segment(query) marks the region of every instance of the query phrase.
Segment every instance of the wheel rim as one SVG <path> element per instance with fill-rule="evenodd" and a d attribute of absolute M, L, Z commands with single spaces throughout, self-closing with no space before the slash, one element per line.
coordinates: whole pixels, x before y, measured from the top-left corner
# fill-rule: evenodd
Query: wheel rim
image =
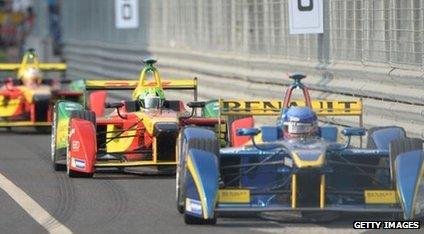
<path fill-rule="evenodd" d="M 51 134 L 51 158 L 52 162 L 55 162 L 56 144 L 56 121 L 57 116 L 56 115 L 56 111 L 54 111 L 53 116 L 53 120 Z"/>

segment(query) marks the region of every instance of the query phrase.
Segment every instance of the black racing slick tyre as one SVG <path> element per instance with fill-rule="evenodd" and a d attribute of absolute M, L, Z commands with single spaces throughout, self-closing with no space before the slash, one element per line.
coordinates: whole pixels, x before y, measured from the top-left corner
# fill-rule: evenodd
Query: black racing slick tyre
<path fill-rule="evenodd" d="M 418 138 L 404 138 L 406 139 L 402 139 L 391 141 L 390 144 L 389 148 L 390 168 L 391 178 L 394 179 L 396 173 L 395 170 L 394 163 L 398 155 L 406 152 L 418 150 L 423 150 L 423 140 Z"/>
<path fill-rule="evenodd" d="M 40 126 L 42 127 L 36 127 L 35 129 L 38 134 L 46 134 L 50 133 L 51 130 L 50 127 Z"/>
<path fill-rule="evenodd" d="M 71 119 L 73 118 L 77 118 L 89 121 L 95 126 L 96 126 L 96 119 L 95 112 L 87 110 L 74 110 L 76 111 L 71 111 Z M 68 177 L 75 178 L 89 178 L 93 177 L 93 173 L 87 173 L 76 171 L 73 170 L 68 167 L 67 168 L 67 173 Z M 67 145 L 66 156 L 66 161 L 69 162 L 69 141 Z"/>
<path fill-rule="evenodd" d="M 220 146 L 219 141 L 216 137 L 210 138 L 192 138 L 184 142 L 184 139 L 186 139 L 185 132 L 185 128 L 184 128 L 178 139 L 178 151 L 180 159 L 180 162 L 177 168 L 176 175 L 176 192 L 177 210 L 182 214 L 184 213 L 185 205 L 185 196 L 183 186 L 183 181 L 185 180 L 185 176 L 186 170 L 184 170 L 185 164 L 183 159 L 188 153 L 192 149 L 198 149 L 214 153 L 216 156 L 219 152 L 219 148 Z M 213 132 L 213 131 L 205 129 L 201 129 L 204 131 Z"/>
<path fill-rule="evenodd" d="M 75 111 L 71 111 L 71 118 L 77 118 L 90 121 L 95 127 L 96 125 L 96 116 L 94 111 L 84 110 L 73 110 Z"/>
<path fill-rule="evenodd" d="M 51 156 L 52 166 L 55 171 L 65 171 L 66 169 L 66 164 L 60 164 L 57 162 L 58 154 L 60 154 L 59 150 L 56 149 L 56 133 L 58 121 L 57 114 L 57 109 L 56 104 L 53 109 L 53 118 L 51 132 Z"/>
<path fill-rule="evenodd" d="M 192 225 L 212 225 L 216 224 L 217 220 L 217 218 L 215 217 L 211 219 L 204 219 L 189 215 L 190 214 L 184 213 L 184 220 L 185 224 Z"/>
<path fill-rule="evenodd" d="M 392 141 L 390 144 L 390 153 L 393 157 L 392 160 L 394 161 L 397 156 L 398 155 L 402 153 L 403 153 L 416 150 L 422 150 L 423 148 L 423 140 L 418 138 L 407 138 L 405 139 L 401 139 Z"/>
<path fill-rule="evenodd" d="M 92 173 L 84 173 L 71 170 L 67 170 L 67 173 L 68 177 L 73 178 L 92 178 L 94 174 Z"/>

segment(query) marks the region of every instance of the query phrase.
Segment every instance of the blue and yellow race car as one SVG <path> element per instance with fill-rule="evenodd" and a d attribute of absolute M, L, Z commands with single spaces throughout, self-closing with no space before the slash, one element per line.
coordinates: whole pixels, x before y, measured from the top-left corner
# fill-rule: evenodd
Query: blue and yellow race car
<path fill-rule="evenodd" d="M 350 116 L 359 117 L 362 125 L 362 104 L 360 100 L 339 101 L 311 100 L 307 88 L 300 82 L 306 76 L 298 72 L 290 75 L 294 82 L 287 90 L 284 100 L 257 101 L 223 100 L 218 101 L 220 118 L 238 116 L 229 126 L 229 147 L 222 148 L 215 132 L 204 128 L 187 127 L 180 132 L 178 145 L 179 161 L 176 184 L 176 198 L 178 211 L 184 214 L 184 219 L 187 224 L 215 224 L 219 215 L 257 213 L 266 215 L 281 212 L 298 212 L 304 217 L 318 217 L 325 214 L 358 213 L 377 213 L 410 220 L 420 217 L 424 214 L 424 157 L 422 139 L 407 138 L 404 128 L 394 126 L 381 127 L 369 129 L 367 147 L 354 147 L 350 142 L 351 137 L 357 136 L 362 138 L 366 133 L 365 128 L 344 128 L 341 133 L 345 136 L 345 142 L 340 142 L 339 131 L 335 126 L 318 126 L 317 116 Z M 276 125 L 255 128 L 252 116 L 257 115 L 278 116 Z M 293 90 L 302 90 L 303 100 L 291 100 Z"/>

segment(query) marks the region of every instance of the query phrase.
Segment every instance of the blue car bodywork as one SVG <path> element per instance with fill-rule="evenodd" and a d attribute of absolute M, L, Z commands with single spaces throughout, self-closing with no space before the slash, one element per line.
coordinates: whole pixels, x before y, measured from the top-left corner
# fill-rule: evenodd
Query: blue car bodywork
<path fill-rule="evenodd" d="M 217 152 L 199 144 L 194 147 L 189 143 L 195 140 L 205 142 L 213 142 L 216 138 L 211 130 L 192 127 L 184 128 L 180 137 L 180 161 L 177 171 L 177 205 L 186 217 L 186 223 L 203 223 L 202 221 L 216 220 L 217 214 L 236 213 L 293 211 L 306 212 L 364 212 L 395 214 L 403 214 L 404 219 L 413 219 L 424 215 L 424 174 L 422 140 L 415 144 L 415 150 L 407 146 L 413 139 L 407 138 L 404 129 L 395 126 L 381 127 L 368 132 L 369 147 L 359 148 L 337 142 L 339 132 L 335 126 L 320 127 L 319 135 L 312 138 L 284 139 L 279 126 L 261 126 L 261 135 L 253 136 L 260 132 L 253 129 L 238 130 L 241 135 L 251 136 L 254 141 L 237 147 L 222 148 Z M 350 137 L 364 135 L 363 129 L 344 129 L 344 135 Z M 292 87 L 301 83 L 299 78 Z M 399 141 L 398 147 L 392 142 Z"/>

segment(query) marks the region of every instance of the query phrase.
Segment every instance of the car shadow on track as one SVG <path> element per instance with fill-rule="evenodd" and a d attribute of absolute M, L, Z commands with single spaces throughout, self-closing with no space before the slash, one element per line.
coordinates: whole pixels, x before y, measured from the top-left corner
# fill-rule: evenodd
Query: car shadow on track
<path fill-rule="evenodd" d="M 277 218 L 276 217 L 270 218 L 265 218 L 258 215 L 242 215 L 244 216 L 236 215 L 228 216 L 228 215 L 221 217 L 218 220 L 217 226 L 233 228 L 245 227 L 248 228 L 273 228 L 296 227 L 309 228 L 320 227 L 332 229 L 341 229 L 346 230 L 353 229 L 353 221 L 391 220 L 394 218 L 389 217 L 369 215 L 341 215 L 333 219 L 329 219 L 325 221 L 314 221 L 302 219 L 298 219 L 289 212 Z"/>
<path fill-rule="evenodd" d="M 156 171 L 152 170 L 143 170 L 144 168 L 140 170 L 139 169 L 133 170 L 135 169 L 116 169 L 96 171 L 96 173 L 93 178 L 93 179 L 100 180 L 133 180 L 131 179 L 138 180 L 166 180 L 173 179 L 175 178 L 175 174 L 165 173 L 160 173 Z"/>

